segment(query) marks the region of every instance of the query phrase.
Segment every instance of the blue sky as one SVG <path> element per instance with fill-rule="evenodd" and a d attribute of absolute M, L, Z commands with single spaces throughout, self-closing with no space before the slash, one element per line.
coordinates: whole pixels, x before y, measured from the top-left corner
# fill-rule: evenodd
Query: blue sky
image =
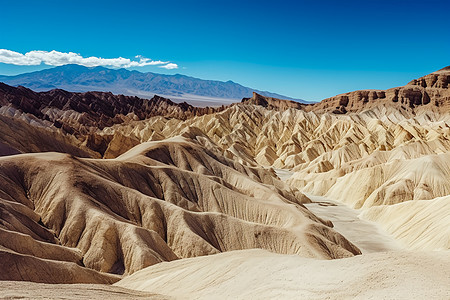
<path fill-rule="evenodd" d="M 319 100 L 341 93 L 359 89 L 384 89 L 405 84 L 410 80 L 450 65 L 450 1 L 383 1 L 138 1 L 47 1 L 3 1 L 2 6 L 0 49 L 6 49 L 24 54 L 33 50 L 69 52 L 79 53 L 82 57 L 125 58 L 136 60 L 135 55 L 177 64 L 178 69 L 167 70 L 156 66 L 134 67 L 143 72 L 149 71 L 170 74 L 180 73 L 205 79 L 230 80 L 261 90 L 266 90 L 306 100 Z M 0 74 L 14 74 L 50 67 L 45 65 L 35 66 L 22 66 L 0 63 Z"/>

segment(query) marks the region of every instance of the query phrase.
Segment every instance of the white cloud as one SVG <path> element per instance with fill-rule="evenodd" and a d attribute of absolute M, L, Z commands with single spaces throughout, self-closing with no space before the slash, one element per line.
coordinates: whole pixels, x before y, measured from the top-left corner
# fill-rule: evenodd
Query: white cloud
<path fill-rule="evenodd" d="M 46 51 L 42 51 L 36 50 L 28 52 L 24 54 L 6 49 L 0 49 L 0 63 L 19 65 L 24 65 L 28 66 L 33 65 L 39 65 L 42 63 L 53 66 L 59 66 L 69 64 L 76 64 L 88 67 L 103 66 L 107 66 L 120 68 L 139 67 L 157 65 L 163 65 L 161 67 L 168 69 L 174 69 L 178 68 L 178 65 L 167 61 L 162 61 L 158 60 L 156 61 L 143 57 L 139 55 L 135 57 L 135 60 L 121 57 L 115 58 L 105 58 L 90 56 L 92 57 L 84 57 L 77 53 L 72 52 Z"/>
<path fill-rule="evenodd" d="M 178 65 L 174 63 L 168 63 L 166 64 L 158 67 L 160 68 L 164 68 L 169 70 L 173 69 L 177 69 L 178 67 Z"/>

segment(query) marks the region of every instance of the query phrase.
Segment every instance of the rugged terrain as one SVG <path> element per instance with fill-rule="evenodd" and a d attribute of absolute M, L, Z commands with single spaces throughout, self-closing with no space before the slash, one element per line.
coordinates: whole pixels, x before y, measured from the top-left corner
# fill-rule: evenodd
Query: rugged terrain
<path fill-rule="evenodd" d="M 446 298 L 450 284 L 447 269 L 450 253 L 450 95 L 449 91 L 450 71 L 448 67 L 397 88 L 381 91 L 356 91 L 330 98 L 316 104 L 302 104 L 255 94 L 233 105 L 216 108 L 198 108 L 155 96 L 150 100 L 98 92 L 74 93 L 59 90 L 37 93 L 25 88 L 0 84 L 0 173 L 0 229 L 1 279 L 56 283 L 110 283 L 118 281 L 120 287 L 169 296 L 209 297 L 217 292 L 226 297 L 291 297 L 298 295 L 314 299 L 321 295 L 358 298 L 401 297 L 413 287 L 418 297 Z M 378 240 L 384 235 L 395 241 L 395 247 L 384 247 Z M 320 270 L 333 270 L 327 278 Z M 418 270 L 416 261 L 427 266 Z M 246 283 L 255 289 L 244 291 Z M 335 295 L 337 287 L 346 291 Z M 415 288 L 420 281 L 426 288 Z M 314 281 L 319 286 L 311 292 Z M 363 230 L 362 223 L 372 225 Z M 45 286 L 33 286 L 39 291 Z"/>
<path fill-rule="evenodd" d="M 158 142 L 143 143 L 114 160 L 101 160 L 83 159 L 64 154 L 24 154 L 0 159 L 0 173 L 4 181 L 1 189 L 2 207 L 2 226 L 4 255 L 17 256 L 17 261 L 28 260 L 30 254 L 39 264 L 43 258 L 55 261 L 50 267 L 58 267 L 58 262 L 69 262 L 98 271 L 117 274 L 129 274 L 155 263 L 189 257 L 213 254 L 225 251 L 254 248 L 264 248 L 278 253 L 297 254 L 308 257 L 327 258 L 345 257 L 360 253 L 358 249 L 331 228 L 332 224 L 314 216 L 301 204 L 310 200 L 302 194 L 279 181 L 263 169 L 246 167 L 208 151 L 185 138 L 180 137 Z M 44 277 L 27 277 L 27 263 L 15 264 L 2 275 L 4 279 L 23 279 L 52 282 Z M 66 283 L 65 276 L 60 276 L 58 280 Z M 18 268 L 19 274 L 11 278 Z"/>

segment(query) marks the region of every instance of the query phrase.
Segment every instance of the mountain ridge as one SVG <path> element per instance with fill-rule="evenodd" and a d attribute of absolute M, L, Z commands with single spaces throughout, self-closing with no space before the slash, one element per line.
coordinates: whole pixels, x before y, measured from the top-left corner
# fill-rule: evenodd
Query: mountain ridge
<path fill-rule="evenodd" d="M 169 97 L 175 101 L 180 100 L 193 101 L 208 100 L 201 97 L 211 98 L 220 104 L 230 104 L 232 100 L 239 100 L 245 97 L 251 97 L 253 90 L 264 96 L 306 102 L 300 99 L 295 99 L 278 94 L 249 88 L 229 80 L 225 82 L 214 80 L 206 80 L 180 74 L 168 75 L 150 72 L 143 73 L 135 70 L 130 71 L 125 69 L 111 69 L 103 67 L 94 67 L 90 68 L 77 65 L 65 65 L 53 68 L 11 76 L 0 76 L 0 81 L 13 86 L 24 86 L 37 91 L 46 91 L 57 88 L 75 92 L 99 91 L 110 92 L 132 96 L 151 97 L 157 94 L 165 97 Z"/>

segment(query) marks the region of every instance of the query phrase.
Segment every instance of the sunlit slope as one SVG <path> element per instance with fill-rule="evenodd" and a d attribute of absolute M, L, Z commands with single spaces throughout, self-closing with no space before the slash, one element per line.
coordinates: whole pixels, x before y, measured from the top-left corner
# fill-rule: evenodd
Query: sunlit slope
<path fill-rule="evenodd" d="M 10 238 L 0 240 L 1 245 L 15 257 L 26 255 L 50 260 L 54 263 L 65 264 L 69 262 L 97 271 L 119 274 L 130 274 L 145 267 L 159 262 L 242 249 L 261 248 L 280 253 L 325 259 L 347 257 L 361 252 L 331 227 L 331 223 L 317 218 L 301 204 L 310 200 L 301 193 L 278 180 L 270 173 L 264 169 L 245 166 L 220 156 L 185 137 L 177 137 L 169 140 L 141 144 L 115 160 L 84 159 L 58 153 L 26 154 L 0 158 L 0 174 L 3 179 L 0 192 L 2 215 L 1 231 Z M 31 270 L 19 266 L 20 272 L 26 273 Z M 47 282 L 56 282 L 51 277 Z"/>
<path fill-rule="evenodd" d="M 443 299 L 448 295 L 445 287 L 450 284 L 449 269 L 444 267 L 450 263 L 450 256 L 444 253 L 396 252 L 375 253 L 336 260 L 323 261 L 271 253 L 261 250 L 244 250 L 159 264 L 139 271 L 117 283 L 118 286 L 143 291 L 158 292 L 174 297 L 202 299 L 221 298 L 266 299 L 290 299 L 294 298 L 317 299 L 381 299 L 386 298 L 403 299 L 410 295 L 420 298 Z"/>

